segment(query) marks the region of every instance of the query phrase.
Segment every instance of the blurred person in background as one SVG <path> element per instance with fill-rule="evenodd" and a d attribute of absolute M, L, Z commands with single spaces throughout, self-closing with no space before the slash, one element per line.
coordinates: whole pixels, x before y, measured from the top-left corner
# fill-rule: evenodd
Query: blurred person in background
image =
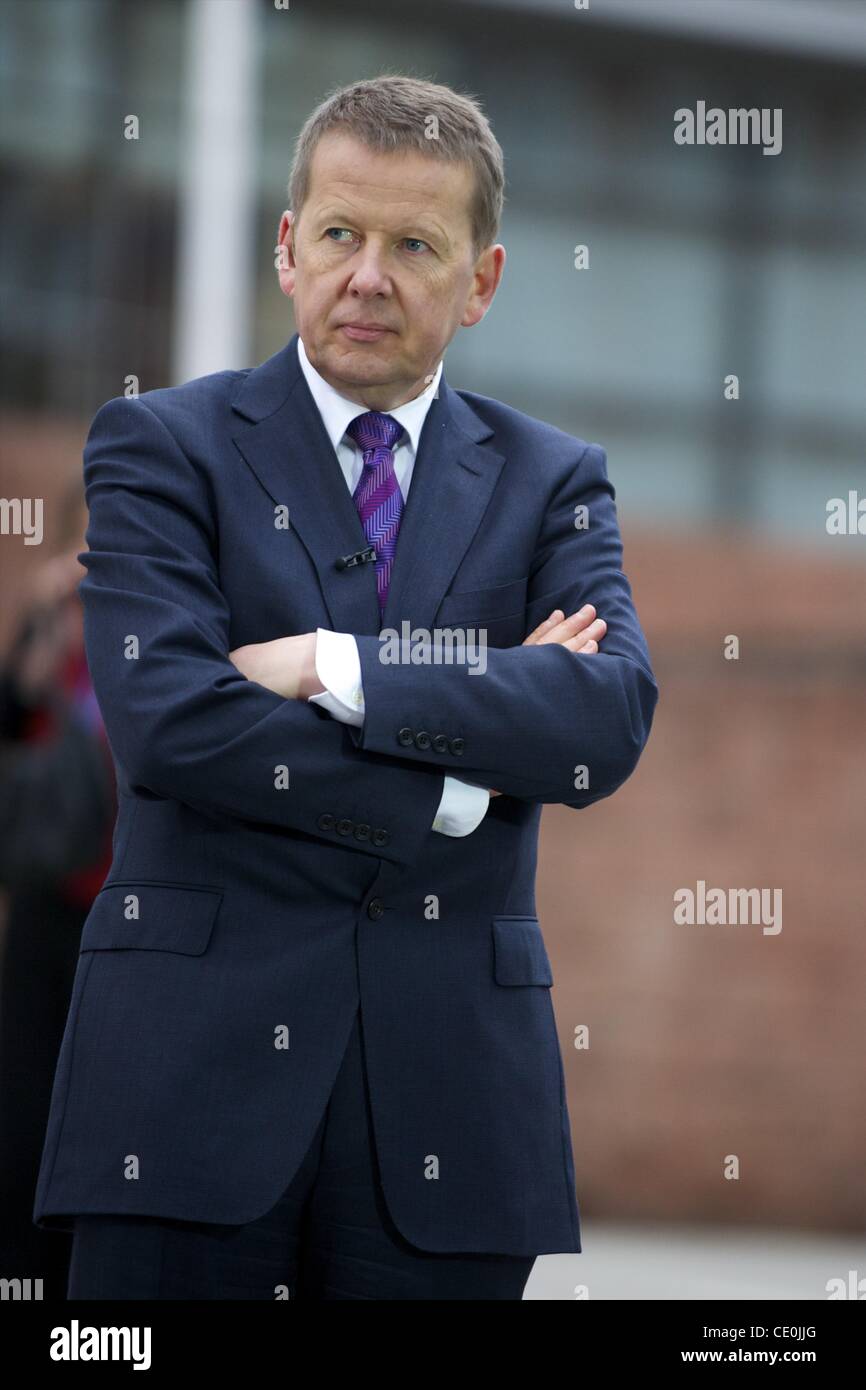
<path fill-rule="evenodd" d="M 116 811 L 113 767 L 104 729 L 88 673 L 83 640 L 83 613 L 76 589 L 85 571 L 78 560 L 88 515 L 78 479 L 63 503 L 58 552 L 35 570 L 30 596 L 9 650 L 0 667 L 0 887 L 6 891 L 8 910 L 0 951 L 0 1278 L 43 1278 L 43 1298 L 65 1298 L 71 1240 L 67 1233 L 42 1231 L 32 1223 L 32 1208 L 54 1074 L 69 1003 L 83 923 L 110 865 L 112 830 Z"/>

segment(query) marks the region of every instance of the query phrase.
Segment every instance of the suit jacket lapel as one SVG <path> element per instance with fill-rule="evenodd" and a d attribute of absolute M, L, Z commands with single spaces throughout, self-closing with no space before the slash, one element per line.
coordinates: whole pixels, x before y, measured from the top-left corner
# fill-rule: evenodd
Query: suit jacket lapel
<path fill-rule="evenodd" d="M 440 603 L 479 526 L 504 463 L 504 457 L 479 443 L 494 433 L 447 384 L 443 370 L 437 399 L 431 404 L 421 434 L 410 487 L 400 527 L 382 626 L 400 629 L 401 620 L 407 619 L 415 626 L 431 629 Z"/>
<path fill-rule="evenodd" d="M 288 507 L 289 524 L 305 546 L 317 573 L 333 630 L 375 635 L 381 630 L 373 564 L 363 564 L 341 571 L 336 568 L 337 558 L 364 548 L 367 543 L 358 513 L 297 359 L 297 333 L 283 349 L 246 375 L 232 402 L 233 409 L 250 423 L 232 435 L 241 454 L 274 502 Z M 493 432 L 447 384 L 443 370 L 438 391 L 425 419 L 400 528 L 382 626 L 398 628 L 405 618 L 415 627 L 431 628 L 438 607 L 482 519 L 505 458 L 480 444 Z"/>

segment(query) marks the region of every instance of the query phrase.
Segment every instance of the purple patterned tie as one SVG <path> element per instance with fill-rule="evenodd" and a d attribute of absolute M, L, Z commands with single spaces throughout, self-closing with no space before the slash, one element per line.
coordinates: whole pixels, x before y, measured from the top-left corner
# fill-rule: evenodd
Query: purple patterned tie
<path fill-rule="evenodd" d="M 391 416 L 375 411 L 371 411 L 352 419 L 346 431 L 363 450 L 363 471 L 353 496 L 368 543 L 375 547 L 377 557 L 375 567 L 380 618 L 384 615 L 392 566 L 403 508 L 403 499 L 394 471 L 393 447 L 402 432 L 402 425 Z"/>

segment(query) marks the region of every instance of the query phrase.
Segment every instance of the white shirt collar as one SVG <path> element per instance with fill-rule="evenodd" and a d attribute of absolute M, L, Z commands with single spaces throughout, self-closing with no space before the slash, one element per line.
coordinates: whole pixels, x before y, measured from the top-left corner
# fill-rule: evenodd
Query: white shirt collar
<path fill-rule="evenodd" d="M 298 358 L 309 388 L 320 413 L 327 433 L 336 452 L 351 421 L 366 410 L 363 405 L 340 394 L 315 369 L 307 356 L 300 334 L 298 340 Z M 423 392 L 407 403 L 386 412 L 401 424 L 409 436 L 413 454 L 417 454 L 419 439 L 426 416 L 438 389 L 443 366 L 440 360 L 433 378 Z"/>

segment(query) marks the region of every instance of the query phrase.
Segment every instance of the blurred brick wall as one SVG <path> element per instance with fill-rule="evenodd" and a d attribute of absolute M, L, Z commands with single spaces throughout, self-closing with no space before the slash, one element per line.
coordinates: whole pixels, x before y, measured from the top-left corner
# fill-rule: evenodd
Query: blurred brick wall
<path fill-rule="evenodd" d="M 625 563 L 661 690 L 653 730 L 639 768 L 614 796 L 585 810 L 544 809 L 537 904 L 554 971 L 553 997 L 563 1049 L 581 1211 L 610 1217 L 695 1219 L 863 1230 L 866 1225 L 866 961 L 864 841 L 866 818 L 866 566 L 847 556 L 805 555 L 750 537 L 661 537 L 624 528 Z M 701 879 L 711 888 L 782 888 L 782 931 L 764 936 L 759 925 L 675 926 L 673 893 Z M 740 661 L 722 659 L 723 636 L 740 635 Z M 729 1153 L 739 1156 L 740 1180 L 725 1181 L 722 1164 Z M 573 1032 L 580 1023 L 589 1025 L 589 1050 L 575 1050 Z"/>

